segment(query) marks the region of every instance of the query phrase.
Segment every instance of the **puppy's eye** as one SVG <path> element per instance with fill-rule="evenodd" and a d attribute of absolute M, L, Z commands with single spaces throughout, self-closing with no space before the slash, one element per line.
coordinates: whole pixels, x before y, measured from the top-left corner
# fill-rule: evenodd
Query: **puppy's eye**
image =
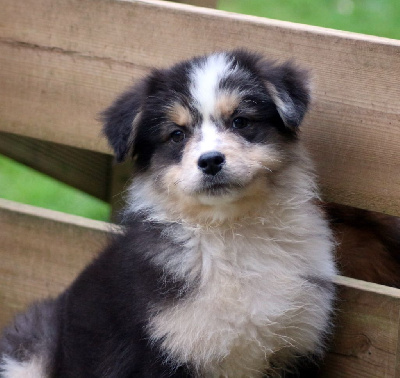
<path fill-rule="evenodd" d="M 249 124 L 249 120 L 246 118 L 242 117 L 238 117 L 234 119 L 233 118 L 232 124 L 232 128 L 237 129 L 242 129 L 248 126 Z"/>
<path fill-rule="evenodd" d="M 185 133 L 181 130 L 174 130 L 170 135 L 170 140 L 171 140 L 176 143 L 178 143 L 184 140 L 185 138 Z"/>

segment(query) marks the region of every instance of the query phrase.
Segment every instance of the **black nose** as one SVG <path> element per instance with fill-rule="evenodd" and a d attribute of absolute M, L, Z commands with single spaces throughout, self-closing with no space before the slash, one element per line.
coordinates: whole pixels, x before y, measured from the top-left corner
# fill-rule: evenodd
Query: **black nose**
<path fill-rule="evenodd" d="M 222 153 L 215 151 L 211 151 L 213 152 L 208 152 L 201 155 L 198 161 L 198 166 L 203 172 L 204 173 L 210 175 L 216 175 L 222 168 L 225 162 L 225 157 Z"/>

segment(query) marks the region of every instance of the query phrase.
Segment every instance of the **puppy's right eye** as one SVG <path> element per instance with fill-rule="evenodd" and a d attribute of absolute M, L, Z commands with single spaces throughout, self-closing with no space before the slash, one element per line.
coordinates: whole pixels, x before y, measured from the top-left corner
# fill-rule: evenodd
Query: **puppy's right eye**
<path fill-rule="evenodd" d="M 238 117 L 234 119 L 233 119 L 232 123 L 232 127 L 239 130 L 244 128 L 248 126 L 249 124 L 249 120 L 246 118 L 242 117 Z"/>
<path fill-rule="evenodd" d="M 178 143 L 184 140 L 185 138 L 185 133 L 181 130 L 174 130 L 170 135 L 170 140 L 171 140 L 176 143 Z"/>

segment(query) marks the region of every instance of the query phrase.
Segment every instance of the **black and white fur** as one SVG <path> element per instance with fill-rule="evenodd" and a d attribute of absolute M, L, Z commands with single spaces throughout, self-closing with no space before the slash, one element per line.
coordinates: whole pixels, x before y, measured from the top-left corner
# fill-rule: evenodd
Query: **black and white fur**
<path fill-rule="evenodd" d="M 251 53 L 234 51 L 216 53 L 180 63 L 169 69 L 157 70 L 123 94 L 103 114 L 105 133 L 120 162 L 132 153 L 136 170 L 124 215 L 126 231 L 115 239 L 83 272 L 67 290 L 56 299 L 37 304 L 6 329 L 0 343 L 1 377 L 86 377 L 261 377 L 265 374 L 277 375 L 294 364 L 297 357 L 321 355 L 324 348 L 324 338 L 329 331 L 334 292 L 331 278 L 336 274 L 332 255 L 333 245 L 331 233 L 315 202 L 318 196 L 312 165 L 298 138 L 298 129 L 309 104 L 309 92 L 307 74 L 289 62 L 280 66 Z"/>

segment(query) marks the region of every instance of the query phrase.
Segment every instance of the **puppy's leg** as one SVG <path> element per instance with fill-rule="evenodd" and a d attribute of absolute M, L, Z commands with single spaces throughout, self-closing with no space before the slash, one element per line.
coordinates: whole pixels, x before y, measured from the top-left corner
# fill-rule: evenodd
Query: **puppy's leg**
<path fill-rule="evenodd" d="M 57 349 L 59 333 L 58 300 L 49 300 L 32 305 L 26 313 L 17 315 L 13 323 L 4 330 L 3 336 L 0 340 L 0 378 L 46 378 L 51 376 L 55 361 Z"/>

